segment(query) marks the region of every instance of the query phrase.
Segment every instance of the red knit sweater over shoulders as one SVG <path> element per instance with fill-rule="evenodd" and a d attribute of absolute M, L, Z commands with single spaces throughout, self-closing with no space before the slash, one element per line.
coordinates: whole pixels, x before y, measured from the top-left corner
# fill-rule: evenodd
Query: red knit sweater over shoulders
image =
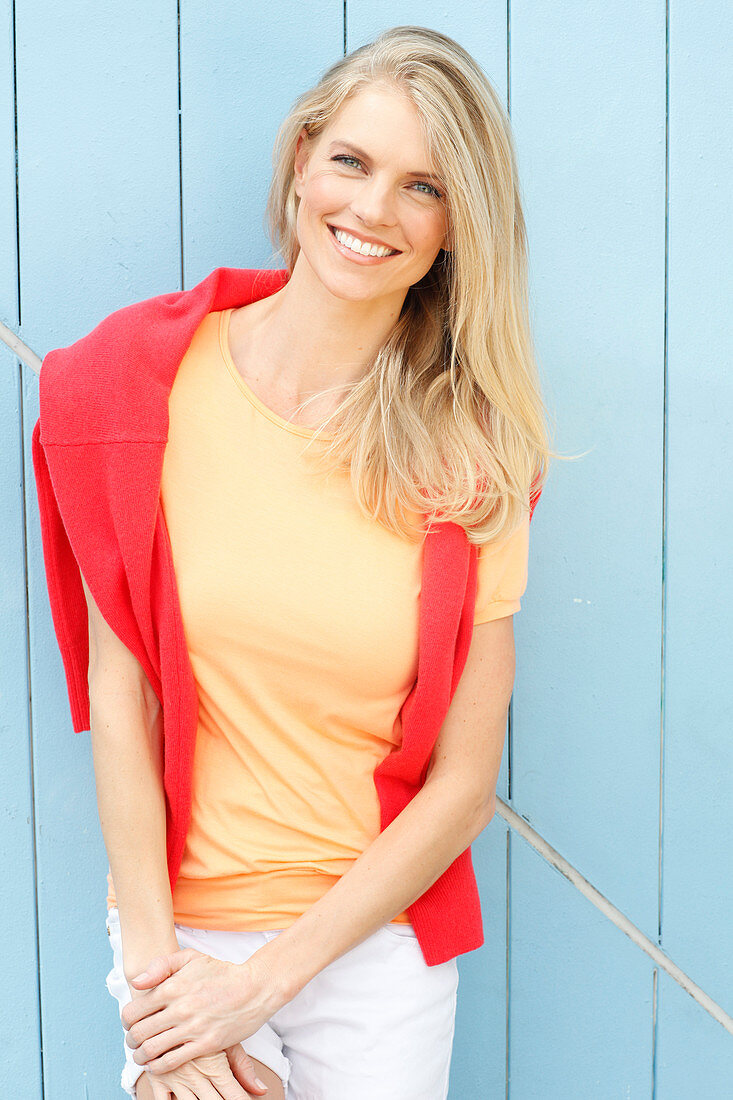
<path fill-rule="evenodd" d="M 45 355 L 40 374 L 40 414 L 32 435 L 32 456 L 37 488 L 44 559 L 52 617 L 64 667 L 74 733 L 90 729 L 88 682 L 88 615 L 81 579 L 82 574 L 105 620 L 138 660 L 162 705 L 164 732 L 164 780 L 167 814 L 167 854 L 171 888 L 177 880 L 190 815 L 192 766 L 199 702 L 184 633 L 169 538 L 160 504 L 161 465 L 168 436 L 168 400 L 176 372 L 196 330 L 208 312 L 244 305 L 272 294 L 288 282 L 288 271 L 218 268 L 191 290 L 167 293 L 119 309 L 101 321 L 87 336 Z M 420 603 L 417 678 L 401 710 L 403 741 L 375 768 L 374 779 L 380 802 L 383 831 L 424 784 L 432 750 L 465 664 L 473 631 L 477 554 L 460 525 L 450 522 L 433 525 L 425 535 Z M 483 933 L 479 899 L 469 846 L 408 910 L 427 965 L 435 965 L 482 945 Z M 531 497 L 531 515 L 539 495 Z"/>

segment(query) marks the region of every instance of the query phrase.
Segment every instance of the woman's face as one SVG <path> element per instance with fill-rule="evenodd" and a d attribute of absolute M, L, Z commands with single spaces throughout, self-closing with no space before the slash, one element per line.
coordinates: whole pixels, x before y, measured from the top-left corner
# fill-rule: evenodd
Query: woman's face
<path fill-rule="evenodd" d="M 342 299 L 363 300 L 398 293 L 403 299 L 408 289 L 428 272 L 447 239 L 447 209 L 442 182 L 429 176 L 430 166 L 415 107 L 405 96 L 382 85 L 373 85 L 348 100 L 316 139 L 308 139 L 305 129 L 299 137 L 295 163 L 295 190 L 300 199 L 296 229 L 302 253 L 320 280 L 334 295 Z M 370 245 L 375 242 L 397 252 L 384 257 L 365 256 L 358 242 Z M 356 239 L 351 246 L 338 240 L 333 230 Z"/>

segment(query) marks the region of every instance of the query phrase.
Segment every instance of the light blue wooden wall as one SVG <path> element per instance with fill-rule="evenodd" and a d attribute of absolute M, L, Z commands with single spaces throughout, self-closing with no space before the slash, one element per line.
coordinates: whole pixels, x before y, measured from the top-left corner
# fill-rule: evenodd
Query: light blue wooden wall
<path fill-rule="evenodd" d="M 731 323 L 731 8 L 724 3 L 525 0 L 470 0 L 452 9 L 433 0 L 314 0 L 310 3 L 180 0 L 161 0 L 128 3 L 3 0 L 0 51 L 0 317 L 39 354 L 76 340 L 112 310 L 154 294 L 195 284 L 215 266 L 273 266 L 262 220 L 275 130 L 288 105 L 334 58 L 392 25 L 417 22 L 449 33 L 475 54 L 511 107 L 529 226 L 535 330 L 557 449 L 585 457 L 556 465 L 533 522 L 529 587 L 516 623 L 518 670 L 499 794 L 713 1000 L 710 1012 L 497 816 L 473 848 L 483 897 L 486 944 L 463 957 L 450 1100 L 647 1100 L 726 1100 L 733 1095 L 733 1037 L 712 1012 L 733 1013 L 733 805 L 731 579 Z M 89 735 L 73 736 L 45 585 L 29 440 L 37 414 L 38 378 L 0 345 L 0 562 L 2 737 L 0 844 L 4 995 L 0 1000 L 0 1095 L 33 1100 L 110 1100 L 118 1094 L 120 1039 L 116 1008 L 104 985 L 110 953 L 104 927 L 104 853 L 97 823 Z"/>

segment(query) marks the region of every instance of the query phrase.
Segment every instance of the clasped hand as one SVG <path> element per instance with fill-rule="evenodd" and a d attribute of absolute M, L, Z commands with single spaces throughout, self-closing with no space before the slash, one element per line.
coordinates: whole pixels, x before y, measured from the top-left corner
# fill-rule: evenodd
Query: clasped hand
<path fill-rule="evenodd" d="M 173 1070 L 194 1058 L 210 1055 L 224 1050 L 254 1034 L 284 1002 L 275 991 L 268 968 L 260 965 L 255 955 L 242 964 L 221 961 L 188 947 L 172 955 L 155 957 L 143 973 L 129 981 L 135 989 L 148 991 L 130 1001 L 122 1010 L 122 1023 L 128 1029 L 127 1044 L 134 1052 L 134 1060 L 154 1074 Z"/>

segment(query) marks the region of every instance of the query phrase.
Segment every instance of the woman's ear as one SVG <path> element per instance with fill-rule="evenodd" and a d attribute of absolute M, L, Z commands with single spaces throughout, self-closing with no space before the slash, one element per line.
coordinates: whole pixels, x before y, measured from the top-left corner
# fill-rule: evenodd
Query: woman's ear
<path fill-rule="evenodd" d="M 304 174 L 308 159 L 309 153 L 309 136 L 306 128 L 304 126 L 301 130 L 297 140 L 294 162 L 294 177 L 296 194 L 300 197 L 301 195 L 299 188 L 302 188 Z"/>

